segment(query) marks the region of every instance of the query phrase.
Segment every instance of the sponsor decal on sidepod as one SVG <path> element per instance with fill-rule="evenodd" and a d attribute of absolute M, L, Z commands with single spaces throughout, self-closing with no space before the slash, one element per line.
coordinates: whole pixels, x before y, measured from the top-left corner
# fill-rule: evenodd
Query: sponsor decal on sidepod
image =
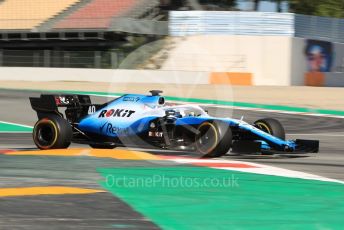
<path fill-rule="evenodd" d="M 99 115 L 98 118 L 111 117 L 127 117 L 127 118 L 131 116 L 131 115 L 135 113 L 136 112 L 132 110 L 118 109 L 111 109 L 109 110 L 102 110 Z"/>
<path fill-rule="evenodd" d="M 121 135 L 125 135 L 129 133 L 129 132 L 128 128 L 122 128 L 114 126 L 110 123 L 106 122 L 104 124 L 100 126 L 100 132 L 102 132 L 104 131 L 108 134 Z M 104 129 L 105 127 L 105 131 Z"/>

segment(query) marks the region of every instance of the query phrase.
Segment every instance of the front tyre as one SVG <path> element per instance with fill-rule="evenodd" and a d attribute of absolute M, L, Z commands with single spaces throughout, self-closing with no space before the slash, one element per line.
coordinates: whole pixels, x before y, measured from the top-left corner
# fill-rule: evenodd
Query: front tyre
<path fill-rule="evenodd" d="M 72 135 L 72 128 L 70 124 L 66 120 L 59 116 L 54 114 L 50 114 L 36 122 L 33 131 L 33 138 L 34 142 L 38 148 L 43 150 L 52 149 L 61 149 L 68 148 L 71 143 Z"/>
<path fill-rule="evenodd" d="M 198 132 L 195 137 L 195 144 L 197 151 L 203 155 L 203 157 L 219 157 L 226 154 L 232 146 L 232 134 L 231 129 L 228 124 L 221 122 L 214 122 L 206 121 L 199 125 L 198 129 L 197 127 Z"/>
<path fill-rule="evenodd" d="M 279 138 L 283 140 L 285 140 L 285 131 L 282 125 L 278 120 L 271 118 L 264 118 L 266 119 L 261 119 L 254 122 L 254 125 L 259 129 L 269 134 Z"/>

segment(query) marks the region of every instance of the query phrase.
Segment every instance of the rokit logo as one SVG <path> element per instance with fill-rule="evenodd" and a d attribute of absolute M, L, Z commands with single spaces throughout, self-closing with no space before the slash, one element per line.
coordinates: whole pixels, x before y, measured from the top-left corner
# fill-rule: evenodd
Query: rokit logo
<path fill-rule="evenodd" d="M 111 117 L 125 117 L 129 118 L 131 115 L 135 113 L 136 112 L 132 110 L 118 109 L 112 109 L 108 110 L 102 110 L 98 117 L 98 118 Z"/>
<path fill-rule="evenodd" d="M 128 128 L 121 128 L 114 126 L 110 123 L 107 122 L 105 123 L 104 124 L 100 126 L 100 132 L 103 132 L 104 131 L 109 134 L 122 135 L 127 135 L 129 132 Z M 105 127 L 105 131 L 104 129 Z"/>

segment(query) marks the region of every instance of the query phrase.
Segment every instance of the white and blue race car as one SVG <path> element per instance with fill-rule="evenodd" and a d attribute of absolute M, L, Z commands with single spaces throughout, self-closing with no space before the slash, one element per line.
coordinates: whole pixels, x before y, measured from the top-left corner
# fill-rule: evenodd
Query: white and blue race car
<path fill-rule="evenodd" d="M 314 153 L 319 151 L 319 140 L 285 140 L 285 132 L 281 123 L 274 119 L 270 118 L 261 119 L 251 124 L 232 118 L 220 118 L 211 116 L 198 105 L 168 105 L 159 90 L 151 90 L 150 95 L 130 94 L 124 95 L 104 104 L 92 104 L 89 95 L 55 95 L 43 94 L 37 98 L 30 98 L 31 106 L 37 113 L 39 119 L 33 128 L 33 139 L 38 148 L 45 149 L 68 148 L 71 142 L 87 144 L 94 148 L 112 149 L 118 146 L 154 148 L 195 151 L 206 157 L 219 157 L 230 151 L 236 153 Z M 64 108 L 64 115 L 60 110 L 60 108 Z"/>

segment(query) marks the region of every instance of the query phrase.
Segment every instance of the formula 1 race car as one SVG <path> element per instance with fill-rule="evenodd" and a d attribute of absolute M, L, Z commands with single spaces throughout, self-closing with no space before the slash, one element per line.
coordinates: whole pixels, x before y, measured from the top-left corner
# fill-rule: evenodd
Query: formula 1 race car
<path fill-rule="evenodd" d="M 39 119 L 33 128 L 33 139 L 38 148 L 45 149 L 67 148 L 71 143 L 78 143 L 87 144 L 94 148 L 110 149 L 119 146 L 155 148 L 178 150 L 197 151 L 205 157 L 219 157 L 230 151 L 236 153 L 301 153 L 318 152 L 319 146 L 319 141 L 313 140 L 285 140 L 285 132 L 283 127 L 277 120 L 270 118 L 258 120 L 251 125 L 241 120 L 229 118 L 219 118 L 211 116 L 198 105 L 170 105 L 166 104 L 164 97 L 160 95 L 162 91 L 152 90 L 150 95 L 128 94 L 124 95 L 104 104 L 92 104 L 89 95 L 53 95 L 43 94 L 38 98 L 30 98 L 31 106 L 37 113 Z M 64 109 L 64 115 L 60 110 Z"/>

